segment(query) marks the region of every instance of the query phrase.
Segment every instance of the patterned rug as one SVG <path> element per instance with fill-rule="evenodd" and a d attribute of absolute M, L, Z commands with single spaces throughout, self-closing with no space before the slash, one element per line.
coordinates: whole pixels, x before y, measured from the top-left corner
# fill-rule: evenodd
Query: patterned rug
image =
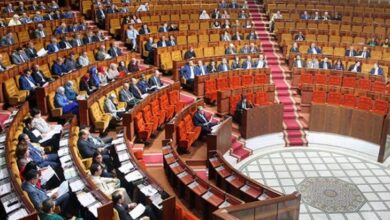
<path fill-rule="evenodd" d="M 304 179 L 298 186 L 298 191 L 302 194 L 302 199 L 305 203 L 321 210 L 325 212 L 331 213 L 336 212 L 356 212 L 366 203 L 366 199 L 356 185 L 333 177 L 314 177 Z"/>

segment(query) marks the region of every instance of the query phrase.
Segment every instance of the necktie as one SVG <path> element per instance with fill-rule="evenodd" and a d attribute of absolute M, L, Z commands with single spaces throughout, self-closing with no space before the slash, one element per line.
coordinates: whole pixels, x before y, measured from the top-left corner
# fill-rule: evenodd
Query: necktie
<path fill-rule="evenodd" d="M 363 58 L 366 58 L 366 52 L 363 52 Z"/>
<path fill-rule="evenodd" d="M 328 63 L 324 62 L 324 69 L 328 69 L 327 64 Z"/>
<path fill-rule="evenodd" d="M 23 64 L 25 61 L 25 60 L 22 55 L 19 55 L 22 62 Z"/>
<path fill-rule="evenodd" d="M 175 43 L 172 39 L 171 44 L 173 46 L 175 46 Z"/>
<path fill-rule="evenodd" d="M 65 42 L 66 46 L 66 48 L 71 48 L 71 46 L 69 42 Z"/>
<path fill-rule="evenodd" d="M 190 68 L 190 79 L 193 79 L 194 77 L 194 70 L 192 66 Z"/>
<path fill-rule="evenodd" d="M 77 46 L 81 46 L 81 43 L 79 39 L 77 39 Z"/>
<path fill-rule="evenodd" d="M 116 48 L 113 48 L 114 53 L 114 57 L 118 56 L 117 55 Z"/>
<path fill-rule="evenodd" d="M 159 82 L 158 84 L 157 79 L 156 77 L 152 78 L 154 79 L 156 86 L 159 86 Z"/>
<path fill-rule="evenodd" d="M 354 51 L 350 50 L 350 55 L 348 56 L 352 57 L 353 56 L 353 52 Z"/>
<path fill-rule="evenodd" d="M 204 115 L 202 114 L 200 114 L 201 117 L 204 121 L 204 123 L 208 122 Z"/>

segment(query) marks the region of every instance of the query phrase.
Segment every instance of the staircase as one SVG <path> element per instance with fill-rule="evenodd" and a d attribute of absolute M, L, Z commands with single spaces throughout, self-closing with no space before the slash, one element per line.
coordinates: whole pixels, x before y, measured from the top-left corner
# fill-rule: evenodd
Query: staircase
<path fill-rule="evenodd" d="M 236 158 L 238 162 L 246 158 L 252 154 L 252 150 L 248 148 L 245 147 L 243 143 L 240 142 L 236 136 L 232 135 L 231 137 L 231 141 L 232 145 L 230 152 L 230 155 Z"/>
<path fill-rule="evenodd" d="M 284 129 L 283 133 L 286 146 L 307 146 L 307 141 L 305 131 L 300 121 L 298 111 L 300 110 L 299 105 L 293 97 L 294 94 L 290 84 L 287 80 L 287 74 L 288 68 L 280 54 L 277 53 L 279 50 L 277 43 L 273 41 L 269 31 L 268 32 L 266 22 L 268 22 L 267 17 L 263 11 L 262 5 L 260 5 L 253 0 L 248 1 L 250 14 L 253 20 L 257 34 L 261 42 L 264 54 L 266 56 L 268 64 L 271 70 L 271 82 L 276 86 L 276 99 L 284 105 L 283 120 L 283 125 Z"/>

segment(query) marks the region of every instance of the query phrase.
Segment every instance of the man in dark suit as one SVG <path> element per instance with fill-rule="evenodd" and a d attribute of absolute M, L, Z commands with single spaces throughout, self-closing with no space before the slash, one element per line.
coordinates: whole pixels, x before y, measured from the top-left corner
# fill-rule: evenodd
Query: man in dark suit
<path fill-rule="evenodd" d="M 145 96 L 137 85 L 136 80 L 135 78 L 132 78 L 130 82 L 130 84 L 129 91 L 133 94 L 135 98 L 140 99 L 140 100 L 144 98 Z"/>
<path fill-rule="evenodd" d="M 184 55 L 184 59 L 192 59 L 196 58 L 196 54 L 192 46 L 191 48 L 190 46 L 189 50 L 186 51 Z"/>
<path fill-rule="evenodd" d="M 207 119 L 207 118 L 203 110 L 203 108 L 202 106 L 198 106 L 198 110 L 196 112 L 193 117 L 193 122 L 195 126 L 200 126 L 202 129 L 202 134 L 206 135 L 208 134 L 212 131 L 212 127 L 216 125 L 216 123 L 212 122 L 211 119 Z"/>
<path fill-rule="evenodd" d="M 237 55 L 231 65 L 231 69 L 233 70 L 242 68 L 241 67 L 241 65 L 240 60 L 238 56 Z"/>
<path fill-rule="evenodd" d="M 305 61 L 301 59 L 301 56 L 299 55 L 298 54 L 293 63 L 293 67 L 298 68 L 304 68 L 305 66 Z"/>
<path fill-rule="evenodd" d="M 108 53 L 109 53 L 111 57 L 115 57 L 123 55 L 122 54 L 122 53 L 118 46 L 118 43 L 113 43 L 111 47 L 108 51 Z"/>
<path fill-rule="evenodd" d="M 366 46 L 364 46 L 362 52 L 361 50 L 358 56 L 362 58 L 366 58 L 369 59 L 371 57 L 370 52 Z"/>
<path fill-rule="evenodd" d="M 332 69 L 332 65 L 331 62 L 329 62 L 327 57 L 325 57 L 319 64 L 319 68 L 322 69 L 326 69 L 324 70 L 331 69 Z"/>
<path fill-rule="evenodd" d="M 161 26 L 158 31 L 159 32 L 168 32 L 168 24 L 166 23 L 164 23 L 163 26 Z"/>
<path fill-rule="evenodd" d="M 248 101 L 246 97 L 246 96 L 243 95 L 241 98 L 241 100 L 237 103 L 236 107 L 236 111 L 234 113 L 234 120 L 239 124 L 241 124 L 242 115 L 244 110 L 248 110 L 249 108 L 253 108 L 253 105 L 250 103 Z"/>
<path fill-rule="evenodd" d="M 351 65 L 350 66 L 348 69 L 348 71 L 353 72 L 360 73 L 361 71 L 361 63 L 360 61 L 356 61 L 356 63 Z"/>
<path fill-rule="evenodd" d="M 49 199 L 53 199 L 56 206 L 60 206 L 62 214 L 64 215 L 68 212 L 70 207 L 72 203 L 69 192 L 66 193 L 57 198 L 58 194 L 59 193 L 55 193 L 51 196 L 48 196 L 45 191 L 36 187 L 37 184 L 40 179 L 40 176 L 37 170 L 33 169 L 30 169 L 24 176 L 25 180 L 22 184 L 22 188 L 28 195 L 31 201 L 36 209 L 39 210 L 42 208 L 42 203 Z"/>
<path fill-rule="evenodd" d="M 54 14 L 55 15 L 53 11 L 51 11 L 51 12 L 47 14 L 44 16 L 44 20 L 48 21 L 56 19 L 54 18 Z"/>
<path fill-rule="evenodd" d="M 311 45 L 307 52 L 309 54 L 321 54 L 321 49 L 318 47 L 317 47 L 315 43 L 311 43 Z"/>
<path fill-rule="evenodd" d="M 306 20 L 310 19 L 311 17 L 308 13 L 307 11 L 303 11 L 305 12 L 301 15 L 301 19 Z"/>
<path fill-rule="evenodd" d="M 379 75 L 383 76 L 384 75 L 384 71 L 382 67 L 380 67 L 378 63 L 375 63 L 373 68 L 371 69 L 369 73 L 371 74 L 369 75 Z"/>
<path fill-rule="evenodd" d="M 290 48 L 290 52 L 293 53 L 299 53 L 299 49 L 298 44 L 297 42 L 294 42 L 292 47 Z"/>
<path fill-rule="evenodd" d="M 83 45 L 84 43 L 82 39 L 80 34 L 78 33 L 77 32 L 74 38 L 73 38 L 71 42 L 73 48 L 74 47 L 78 47 Z"/>
<path fill-rule="evenodd" d="M 54 53 L 58 52 L 60 48 L 58 42 L 57 44 L 57 40 L 54 36 L 52 39 L 51 37 L 51 42 L 47 47 L 48 53 L 51 54 L 49 53 Z"/>
<path fill-rule="evenodd" d="M 13 64 L 21 64 L 25 63 L 29 61 L 29 59 L 25 53 L 22 48 L 17 48 L 11 55 L 11 60 Z"/>
<path fill-rule="evenodd" d="M 85 37 L 83 39 L 84 44 L 90 44 L 94 42 L 94 35 L 92 31 L 89 31 Z"/>
<path fill-rule="evenodd" d="M 0 42 L 0 46 L 9 46 L 15 44 L 15 40 L 13 36 L 13 34 L 10 30 L 6 35 L 2 37 Z"/>
<path fill-rule="evenodd" d="M 37 51 L 36 50 L 34 46 L 34 44 L 31 40 L 26 46 L 25 51 L 26 55 L 30 58 L 28 59 L 33 59 L 37 57 L 38 57 Z"/>
<path fill-rule="evenodd" d="M 111 164 L 111 162 L 109 154 L 109 147 L 111 146 L 112 138 L 105 138 L 101 139 L 97 137 L 93 137 L 87 129 L 81 129 L 79 134 L 79 138 L 77 144 L 80 153 L 83 159 L 84 158 L 89 158 L 93 157 L 94 153 L 98 151 L 103 154 L 103 159 L 107 166 Z"/>
<path fill-rule="evenodd" d="M 137 206 L 137 204 L 135 203 L 125 204 L 125 196 L 123 195 L 123 191 L 119 190 L 117 190 L 112 193 L 112 200 L 114 209 L 118 212 L 119 218 L 121 220 L 133 220 L 133 218 L 129 214 L 131 210 Z M 155 214 L 154 214 L 152 210 L 149 206 L 145 206 L 145 211 L 137 219 L 142 220 L 156 220 Z"/>
<path fill-rule="evenodd" d="M 52 152 L 56 152 L 58 149 L 59 148 L 60 134 L 56 134 L 51 137 L 51 138 L 46 140 L 42 142 L 43 137 L 42 136 L 38 129 L 34 128 L 32 124 L 32 119 L 31 117 L 24 119 L 24 123 L 25 127 L 23 129 L 23 133 L 28 135 L 29 138 L 32 143 L 36 143 L 39 144 L 44 147 L 50 146 L 54 147 L 52 148 Z"/>
<path fill-rule="evenodd" d="M 30 94 L 34 94 L 35 88 L 37 88 L 37 84 L 36 83 L 31 75 L 31 70 L 25 70 L 23 74 L 20 76 L 19 81 L 19 85 L 22 90 L 26 90 L 30 92 Z"/>
<path fill-rule="evenodd" d="M 348 50 L 345 51 L 345 56 L 349 57 L 353 57 L 357 56 L 357 52 L 354 48 L 353 46 L 350 46 Z"/>
<path fill-rule="evenodd" d="M 229 64 L 227 62 L 226 58 L 223 58 L 221 63 L 219 64 L 218 68 L 218 72 L 228 71 L 229 69 Z"/>
<path fill-rule="evenodd" d="M 151 87 L 146 79 L 145 75 L 143 74 L 142 74 L 140 79 L 138 81 L 137 86 L 141 91 L 143 94 L 150 93 L 156 90 L 158 88 L 154 87 Z"/>
<path fill-rule="evenodd" d="M 159 71 L 157 70 L 155 70 L 154 75 L 150 77 L 148 82 L 149 84 L 152 88 L 154 87 L 158 89 L 162 87 L 163 85 L 162 81 L 161 83 L 160 75 L 161 75 Z"/>
<path fill-rule="evenodd" d="M 249 40 L 256 40 L 257 38 L 257 36 L 255 32 L 253 31 L 252 31 L 247 35 L 246 39 Z"/>
<path fill-rule="evenodd" d="M 157 42 L 157 46 L 158 48 L 162 47 L 166 47 L 169 46 L 169 42 L 167 41 L 165 36 L 162 36 L 160 41 Z"/>
<path fill-rule="evenodd" d="M 229 45 L 225 50 L 225 54 L 229 55 L 230 54 L 237 54 L 237 50 L 235 49 L 234 44 L 230 43 Z"/>
<path fill-rule="evenodd" d="M 146 57 L 145 62 L 147 64 L 153 64 L 154 62 L 154 54 L 156 47 L 157 49 L 157 44 L 155 44 L 153 39 L 151 36 L 148 41 L 145 45 L 145 51 L 149 52 L 148 53 L 148 56 Z"/>
<path fill-rule="evenodd" d="M 42 87 L 44 85 L 50 82 L 54 80 L 51 78 L 46 77 L 43 72 L 39 69 L 39 65 L 37 64 L 35 64 L 32 68 L 32 76 L 34 80 L 38 85 Z"/>
<path fill-rule="evenodd" d="M 180 71 L 181 79 L 181 81 L 184 87 L 190 90 L 193 90 L 194 82 L 195 77 L 197 72 L 196 68 L 193 62 L 193 61 L 190 60 Z"/>
<path fill-rule="evenodd" d="M 64 36 L 61 38 L 61 42 L 60 40 L 59 45 L 60 49 L 68 49 L 72 48 L 72 47 L 69 37 Z"/>
<path fill-rule="evenodd" d="M 131 73 L 139 71 L 139 62 L 136 58 L 132 58 L 128 65 L 128 69 L 130 73 L 131 71 Z"/>
<path fill-rule="evenodd" d="M 232 40 L 244 40 L 244 38 L 242 34 L 241 35 L 238 31 L 232 36 Z"/>
<path fill-rule="evenodd" d="M 106 11 L 107 14 L 117 13 L 118 11 L 117 7 L 115 6 L 117 5 L 112 4 Z"/>
<path fill-rule="evenodd" d="M 11 3 L 10 3 L 3 9 L 3 13 L 13 13 L 14 11 L 13 7 Z"/>
<path fill-rule="evenodd" d="M 64 74 L 68 73 L 68 72 L 64 64 L 64 59 L 61 57 L 60 57 L 55 60 L 53 65 L 52 66 L 52 74 L 59 76 L 63 76 Z"/>
<path fill-rule="evenodd" d="M 176 46 L 177 44 L 175 37 L 172 35 L 170 35 L 168 43 L 169 46 Z"/>
<path fill-rule="evenodd" d="M 68 56 L 66 58 L 64 64 L 67 71 L 68 72 L 70 72 L 76 70 L 78 68 L 77 63 L 75 59 L 75 56 L 73 52 L 70 52 Z"/>
<path fill-rule="evenodd" d="M 240 54 L 249 54 L 249 46 L 250 45 L 246 44 L 240 49 Z"/>
<path fill-rule="evenodd" d="M 124 83 L 122 88 L 119 93 L 119 99 L 121 102 L 125 102 L 127 103 L 126 110 L 128 110 L 132 108 L 138 103 L 140 102 L 140 99 L 135 98 L 133 94 L 129 91 L 129 87 L 130 87 L 128 83 Z"/>
<path fill-rule="evenodd" d="M 65 22 L 62 22 L 60 26 L 57 27 L 54 31 L 54 35 L 58 35 L 67 33 L 68 32 L 68 28 Z"/>
<path fill-rule="evenodd" d="M 37 28 L 34 32 L 34 36 L 36 39 L 40 39 L 45 37 L 48 36 L 42 24 L 38 24 L 37 27 Z"/>
<path fill-rule="evenodd" d="M 245 69 L 250 69 L 254 67 L 254 64 L 251 58 L 251 56 L 247 56 L 247 58 L 242 64 L 242 68 Z"/>
<path fill-rule="evenodd" d="M 147 24 L 143 24 L 141 29 L 139 30 L 139 34 L 149 34 L 150 33 L 150 29 L 148 28 Z"/>
<path fill-rule="evenodd" d="M 297 41 L 304 41 L 305 39 L 305 37 L 301 31 L 296 35 L 294 36 L 294 40 Z"/>
<path fill-rule="evenodd" d="M 96 18 L 98 22 L 99 27 L 102 29 L 106 28 L 105 27 L 105 13 L 103 9 L 103 6 L 101 5 L 99 5 L 97 10 L 96 13 Z"/>
<path fill-rule="evenodd" d="M 200 73 L 197 75 L 207 75 L 208 73 L 207 67 L 204 65 L 203 64 L 202 60 L 198 60 L 198 63 L 197 67 L 198 71 L 196 72 Z"/>

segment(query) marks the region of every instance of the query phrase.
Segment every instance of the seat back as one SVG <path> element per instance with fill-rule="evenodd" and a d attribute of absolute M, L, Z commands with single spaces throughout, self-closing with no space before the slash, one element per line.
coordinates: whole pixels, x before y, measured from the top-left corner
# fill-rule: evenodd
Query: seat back
<path fill-rule="evenodd" d="M 225 90 L 229 89 L 229 83 L 228 79 L 224 77 L 225 78 L 218 78 L 216 83 L 217 85 L 217 89 L 220 90 Z"/>
<path fill-rule="evenodd" d="M 244 75 L 240 78 L 242 78 L 242 85 L 243 87 L 248 86 L 253 84 L 253 76 L 248 74 L 249 75 Z"/>
<path fill-rule="evenodd" d="M 265 92 L 259 91 L 255 93 L 255 104 L 258 105 L 264 105 L 269 103 L 267 93 Z"/>
<path fill-rule="evenodd" d="M 254 77 L 254 84 L 257 85 L 261 85 L 269 83 L 267 81 L 267 75 L 265 74 L 256 74 Z"/>
<path fill-rule="evenodd" d="M 342 103 L 341 104 L 341 105 L 349 107 L 355 107 L 356 105 L 356 97 L 352 94 L 345 94 L 344 97 L 344 99 Z"/>
<path fill-rule="evenodd" d="M 360 109 L 368 111 L 372 109 L 372 99 L 368 97 L 364 96 L 362 96 L 358 98 L 358 101 L 356 107 Z"/>
<path fill-rule="evenodd" d="M 327 99 L 327 103 L 330 104 L 335 105 L 339 105 L 342 101 L 343 95 L 341 93 L 337 92 L 329 92 Z"/>
<path fill-rule="evenodd" d="M 325 103 L 326 101 L 326 95 L 327 95 L 325 91 L 314 91 L 313 94 L 312 99 L 312 103 Z"/>

